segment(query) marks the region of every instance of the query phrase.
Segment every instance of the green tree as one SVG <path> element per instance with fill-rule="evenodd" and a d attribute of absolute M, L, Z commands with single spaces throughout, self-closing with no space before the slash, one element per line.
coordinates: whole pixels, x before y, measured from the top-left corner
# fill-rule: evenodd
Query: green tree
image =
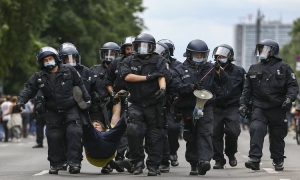
<path fill-rule="evenodd" d="M 40 47 L 45 46 L 50 46 L 57 48 L 64 42 L 70 42 L 74 44 L 81 54 L 83 64 L 89 67 L 98 63 L 99 56 L 98 52 L 100 48 L 105 42 L 112 41 L 118 43 L 126 36 L 134 36 L 140 33 L 144 27 L 143 20 L 138 17 L 138 13 L 144 12 L 144 7 L 142 7 L 142 0 L 79 0 L 75 1 L 71 0 L 57 0 L 40 1 L 28 0 L 24 1 L 20 0 L 0 0 L 0 78 L 4 80 L 4 93 L 18 94 L 26 81 L 39 68 L 35 58 L 36 54 Z"/>

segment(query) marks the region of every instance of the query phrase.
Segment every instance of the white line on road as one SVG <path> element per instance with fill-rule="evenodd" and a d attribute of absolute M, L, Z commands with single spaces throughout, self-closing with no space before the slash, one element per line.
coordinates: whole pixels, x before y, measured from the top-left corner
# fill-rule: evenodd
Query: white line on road
<path fill-rule="evenodd" d="M 42 172 L 35 174 L 32 176 L 37 176 L 46 174 L 50 171 L 48 170 L 43 170 Z"/>
<path fill-rule="evenodd" d="M 281 180 L 291 180 L 289 179 L 278 179 Z"/>
<path fill-rule="evenodd" d="M 262 168 L 269 173 L 279 173 L 274 170 L 275 169 L 270 168 Z"/>

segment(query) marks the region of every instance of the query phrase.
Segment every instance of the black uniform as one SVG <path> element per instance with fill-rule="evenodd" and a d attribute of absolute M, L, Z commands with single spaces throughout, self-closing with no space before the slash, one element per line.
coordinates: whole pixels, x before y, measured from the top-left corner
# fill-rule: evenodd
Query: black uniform
<path fill-rule="evenodd" d="M 109 102 L 107 102 L 111 100 L 107 99 L 108 96 L 109 98 L 109 94 L 105 86 L 105 79 L 107 71 L 108 68 L 104 66 L 103 62 L 102 64 L 96 65 L 95 65 L 90 68 L 92 73 L 93 73 L 96 80 L 99 85 L 98 86 L 98 91 L 101 98 L 101 102 L 99 103 L 94 103 L 96 102 L 92 100 L 92 104 L 89 111 L 90 113 L 91 120 L 100 120 L 107 128 L 107 122 L 106 124 L 104 113 L 107 113 L 107 110 L 103 109 L 103 103 L 107 105 L 105 106 L 109 108 Z M 102 108 L 101 106 L 102 104 Z"/>
<path fill-rule="evenodd" d="M 178 100 L 175 103 L 176 108 L 180 110 L 182 114 L 184 122 L 184 132 L 183 137 L 186 142 L 186 151 L 185 155 L 186 159 L 192 166 L 196 166 L 200 163 L 207 161 L 210 161 L 213 156 L 212 134 L 213 130 L 213 103 L 215 99 L 215 96 L 216 91 L 215 86 L 215 82 L 221 86 L 227 83 L 228 79 L 228 75 L 222 70 L 220 70 L 220 75 L 216 74 L 215 70 L 212 70 L 209 74 L 208 72 L 213 68 L 213 64 L 209 63 L 205 63 L 199 66 L 195 66 L 190 60 L 185 60 L 183 64 L 179 65 L 175 68 L 176 77 L 173 79 L 173 83 L 175 83 L 176 90 L 180 96 Z M 196 103 L 196 98 L 193 93 L 193 87 L 192 85 L 200 81 L 200 79 L 204 77 L 205 73 L 207 76 L 203 79 L 202 84 L 203 88 L 211 92 L 214 96 L 209 100 L 206 103 L 203 110 L 204 115 L 201 119 L 200 118 L 194 126 L 192 122 L 193 116 L 193 111 L 195 107 Z"/>
<path fill-rule="evenodd" d="M 148 155 L 146 165 L 149 167 L 157 169 L 160 164 L 162 159 L 164 135 L 165 135 L 164 129 L 164 116 L 160 116 L 158 112 L 161 111 L 161 102 L 157 102 L 155 99 L 155 94 L 160 88 L 157 79 L 152 81 L 136 82 L 127 82 L 127 86 L 130 93 L 129 101 L 131 104 L 128 109 L 129 116 L 127 130 L 128 140 L 130 152 L 130 161 L 137 167 L 142 167 L 145 155 L 144 154 L 143 144 L 144 136 L 144 127 L 146 126 L 147 130 L 146 137 L 146 143 Z M 150 58 L 146 60 L 143 60 L 136 56 L 130 56 L 124 60 L 123 66 L 121 68 L 121 77 L 124 78 L 129 74 L 133 74 L 146 76 L 150 74 L 157 73 L 164 74 L 167 83 L 169 79 L 169 73 L 166 64 L 167 60 L 161 56 L 153 53 Z"/>
<path fill-rule="evenodd" d="M 48 160 L 50 161 L 50 165 L 56 167 L 61 165 L 64 154 L 63 137 L 65 133 L 68 142 L 67 147 L 68 151 L 67 156 L 67 161 L 70 166 L 80 166 L 82 158 L 82 147 L 81 143 L 82 133 L 82 127 L 78 111 L 78 107 L 73 97 L 73 86 L 79 86 L 83 93 L 83 98 L 86 102 L 90 101 L 90 97 L 85 87 L 84 86 L 79 74 L 73 67 L 61 64 L 58 64 L 59 68 L 56 73 L 50 73 L 45 70 L 41 70 L 40 72 L 36 73 L 28 80 L 18 98 L 20 104 L 25 103 L 30 99 L 34 98 L 40 88 L 46 100 L 45 105 L 47 110 L 46 114 L 47 118 L 46 123 L 47 128 L 46 132 L 48 144 Z M 67 132 L 62 132 L 64 128 Z"/>
<path fill-rule="evenodd" d="M 225 133 L 225 154 L 229 157 L 234 155 L 237 151 L 237 143 L 238 137 L 240 133 L 239 116 L 238 112 L 239 106 L 239 100 L 241 96 L 243 90 L 244 82 L 244 77 L 246 73 L 244 69 L 231 63 L 229 63 L 224 70 L 228 74 L 230 81 L 225 86 L 221 86 L 217 85 L 216 96 L 214 111 L 214 123 L 213 136 L 214 156 L 214 160 L 221 162 L 222 165 L 226 163 L 223 152 L 224 150 L 224 143 L 223 139 Z"/>
<path fill-rule="evenodd" d="M 282 160 L 285 158 L 284 151 L 285 144 L 284 139 L 287 134 L 287 123 L 285 120 L 285 110 L 281 108 L 286 98 L 288 98 L 292 101 L 294 101 L 299 91 L 297 82 L 293 70 L 279 58 L 272 57 L 269 61 L 262 63 L 258 63 L 251 66 L 247 74 L 243 91 L 239 104 L 248 105 L 251 99 L 253 110 L 250 127 L 250 137 L 251 135 L 249 157 L 260 161 L 262 154 L 264 138 L 267 133 L 267 127 L 269 131 L 271 159 L 275 160 Z"/>

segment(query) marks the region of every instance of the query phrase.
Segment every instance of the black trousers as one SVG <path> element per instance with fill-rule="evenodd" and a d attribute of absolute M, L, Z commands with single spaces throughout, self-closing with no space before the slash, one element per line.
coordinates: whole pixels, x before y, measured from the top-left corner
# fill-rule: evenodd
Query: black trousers
<path fill-rule="evenodd" d="M 251 120 L 250 127 L 250 146 L 249 157 L 252 158 L 261 159 L 264 139 L 267 133 L 267 128 L 269 128 L 269 139 L 270 143 L 269 148 L 271 155 L 271 159 L 283 159 L 285 158 L 284 154 L 285 144 L 284 138 L 286 137 L 288 128 L 287 123 L 285 120 L 285 116 L 286 112 L 280 107 L 277 108 L 269 109 L 254 108 Z"/>
<path fill-rule="evenodd" d="M 165 134 L 165 130 L 163 128 L 157 127 L 158 113 L 157 109 L 155 105 L 149 106 L 145 108 L 145 107 L 138 106 L 132 103 L 128 110 L 129 112 L 129 117 L 131 122 L 128 124 L 127 129 L 128 142 L 130 151 L 130 158 L 133 163 L 141 166 L 143 161 L 145 157 L 144 153 L 143 142 L 145 135 L 145 130 L 146 128 L 146 146 L 148 154 L 148 157 L 146 162 L 147 166 L 152 166 L 158 168 L 162 160 L 163 150 L 163 146 Z"/>
<path fill-rule="evenodd" d="M 167 114 L 168 128 L 168 138 L 170 151 L 170 155 L 177 155 L 177 152 L 180 146 L 178 140 L 180 132 L 180 122 L 175 122 L 173 116 L 173 114 L 169 113 Z"/>
<path fill-rule="evenodd" d="M 196 123 L 193 123 L 192 118 L 193 120 L 192 113 L 194 109 L 187 109 L 182 112 L 183 113 L 184 125 L 184 130 L 183 137 L 186 142 L 186 148 L 185 157 L 187 161 L 188 162 L 192 165 L 197 165 L 197 164 L 205 161 L 209 161 L 212 159 L 213 155 L 212 132 L 213 134 L 213 109 L 211 105 L 209 105 L 204 107 L 203 112 L 204 113 L 203 117 L 199 119 Z"/>
<path fill-rule="evenodd" d="M 235 106 L 230 106 L 226 108 L 220 108 L 216 107 L 214 108 L 213 139 L 214 155 L 213 159 L 217 161 L 220 161 L 226 163 L 226 161 L 224 158 L 224 134 L 226 135 L 225 138 L 225 152 L 226 156 L 233 155 L 237 152 L 238 141 L 238 137 L 240 134 L 239 115 L 238 111 L 239 107 L 238 105 Z"/>
<path fill-rule="evenodd" d="M 164 140 L 163 144 L 164 148 L 163 146 L 163 151 L 162 164 L 167 165 L 165 166 L 169 166 L 170 162 L 169 164 L 170 156 L 170 147 L 168 137 L 168 129 L 165 129 Z"/>
<path fill-rule="evenodd" d="M 76 107 L 71 108 L 65 112 L 61 113 L 54 112 L 50 111 L 46 113 L 46 133 L 48 145 L 48 158 L 51 166 L 56 166 L 62 163 L 64 163 L 65 159 L 65 153 L 67 148 L 67 163 L 70 165 L 77 165 L 81 163 L 82 157 L 82 145 L 81 141 L 82 137 L 82 125 L 80 121 L 77 105 Z"/>
<path fill-rule="evenodd" d="M 37 144 L 39 144 L 43 145 L 44 133 L 44 128 L 46 124 L 46 114 L 36 114 L 36 140 Z"/>

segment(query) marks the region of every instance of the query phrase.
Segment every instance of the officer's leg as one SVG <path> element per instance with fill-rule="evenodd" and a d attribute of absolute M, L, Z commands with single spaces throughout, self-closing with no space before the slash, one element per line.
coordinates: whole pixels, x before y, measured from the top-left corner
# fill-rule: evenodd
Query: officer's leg
<path fill-rule="evenodd" d="M 184 127 L 183 138 L 186 142 L 186 150 L 185 155 L 186 161 L 190 163 L 191 167 L 190 175 L 198 175 L 197 169 L 198 161 L 198 147 L 196 146 L 197 142 L 197 134 L 196 129 L 192 122 L 192 110 L 182 110 Z"/>
<path fill-rule="evenodd" d="M 238 141 L 238 136 L 239 136 L 241 131 L 240 127 L 239 122 L 238 106 L 234 106 L 227 108 L 225 123 L 225 127 L 224 131 L 226 135 L 225 138 L 225 153 L 228 157 L 230 166 L 235 166 L 237 165 L 237 161 L 234 155 L 237 151 Z"/>
<path fill-rule="evenodd" d="M 280 108 L 276 108 L 278 109 L 274 109 L 268 110 L 267 116 L 269 124 L 269 133 L 270 145 L 271 159 L 273 159 L 273 164 L 275 168 L 275 170 L 283 170 L 283 162 L 285 157 L 284 154 L 285 143 L 284 138 L 286 137 L 288 128 L 288 122 L 285 122 L 285 111 Z"/>
<path fill-rule="evenodd" d="M 212 142 L 213 124 L 213 107 L 211 106 L 206 106 L 203 111 L 204 114 L 202 118 L 198 121 L 197 130 L 197 142 L 198 148 L 199 160 L 198 171 L 199 175 L 205 175 L 208 170 L 210 170 L 210 160 L 212 159 L 214 151 L 213 148 Z"/>
<path fill-rule="evenodd" d="M 167 113 L 168 127 L 168 137 L 170 149 L 170 155 L 171 165 L 174 166 L 178 166 L 179 164 L 177 158 L 178 158 L 177 154 L 177 150 L 178 150 L 180 145 L 179 144 L 178 139 L 180 132 L 180 125 L 179 121 L 178 123 L 175 122 L 172 114 L 171 113 Z"/>
<path fill-rule="evenodd" d="M 144 114 L 147 128 L 146 147 L 148 151 L 148 157 L 146 162 L 148 170 L 148 176 L 151 175 L 149 176 L 160 174 L 158 170 L 160 164 L 162 160 L 164 141 L 165 136 L 164 121 L 166 120 L 165 117 L 159 117 L 159 114 L 156 106 L 148 106 L 147 108 L 143 109 Z"/>
<path fill-rule="evenodd" d="M 169 130 L 165 129 L 164 139 L 163 146 L 163 155 L 161 165 L 160 164 L 159 168 L 162 173 L 169 172 L 170 168 L 170 162 L 169 164 L 170 154 L 170 149 L 168 137 L 167 131 Z"/>
<path fill-rule="evenodd" d="M 38 114 L 36 117 L 36 140 L 37 144 L 34 146 L 32 147 L 35 148 L 43 147 L 44 130 L 45 121 L 45 119 L 44 121 L 45 115 L 43 114 Z"/>
<path fill-rule="evenodd" d="M 225 114 L 226 112 L 221 108 L 215 108 L 214 111 L 213 133 L 213 142 L 214 154 L 213 158 L 216 162 L 215 167 L 214 165 L 213 169 L 223 169 L 225 164 L 226 164 L 226 161 L 224 157 L 224 139 L 223 141 L 224 133 L 224 124 Z"/>
<path fill-rule="evenodd" d="M 129 116 L 127 128 L 128 143 L 130 151 L 131 151 L 130 156 L 130 162 L 127 163 L 133 165 L 133 167 L 130 167 L 124 164 L 125 168 L 130 172 L 136 174 L 134 175 L 140 174 L 142 173 L 145 166 L 144 165 L 144 159 L 145 157 L 143 144 L 144 136 L 144 127 L 145 127 L 143 114 L 142 113 L 142 108 L 139 107 L 133 104 L 128 108 Z"/>
<path fill-rule="evenodd" d="M 81 141 L 82 137 L 82 126 L 81 121 L 79 115 L 78 108 L 75 106 L 67 111 L 64 118 L 66 127 L 66 131 L 67 149 L 67 157 L 68 165 L 70 166 L 69 171 L 71 173 L 78 173 L 80 172 L 82 157 L 82 145 Z"/>
<path fill-rule="evenodd" d="M 46 132 L 48 147 L 48 159 L 50 162 L 50 166 L 49 174 L 57 174 L 59 169 L 60 169 L 60 164 L 63 157 L 62 151 L 63 152 L 62 146 L 63 148 L 63 130 L 62 132 L 63 126 L 63 118 L 58 115 L 57 113 L 51 112 L 52 113 L 47 113 L 47 117 Z"/>

